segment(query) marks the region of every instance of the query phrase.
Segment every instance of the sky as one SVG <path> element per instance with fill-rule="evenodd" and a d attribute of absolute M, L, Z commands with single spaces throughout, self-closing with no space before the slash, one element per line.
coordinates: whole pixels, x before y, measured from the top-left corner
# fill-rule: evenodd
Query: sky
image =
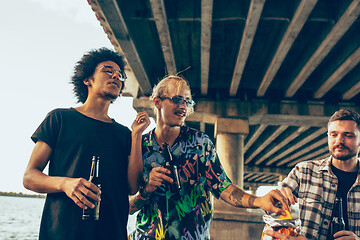
<path fill-rule="evenodd" d="M 90 6 L 86 0 L 12 0 L 10 1 L 2 1 L 0 11 L 0 61 L 1 83 L 0 106 L 1 110 L 0 125 L 0 191 L 19 192 L 30 194 L 35 193 L 25 189 L 22 184 L 22 178 L 34 146 L 30 137 L 45 117 L 48 112 L 55 108 L 62 108 L 79 106 L 72 92 L 72 86 L 69 82 L 72 75 L 75 63 L 89 50 L 104 47 L 114 49 L 103 30 Z M 136 112 L 132 107 L 132 97 L 120 97 L 109 107 L 109 115 L 118 122 L 130 128 L 132 123 L 136 116 Z M 264 190 L 260 189 L 257 194 L 262 195 L 270 190 L 264 186 Z M 155 126 L 153 119 L 146 132 Z"/>
<path fill-rule="evenodd" d="M 2 2 L 0 10 L 1 33 L 0 42 L 0 61 L 1 83 L 0 105 L 1 109 L 0 126 L 0 191 L 5 191 L 29 193 L 34 193 L 25 189 L 22 184 L 22 178 L 34 145 L 30 137 L 45 117 L 48 112 L 55 108 L 64 107 L 74 107 L 79 106 L 72 92 L 72 86 L 69 82 L 76 62 L 88 51 L 95 48 L 106 47 L 114 50 L 90 6 L 86 0 L 13 0 Z M 109 107 L 109 115 L 118 122 L 130 128 L 137 112 L 132 108 L 132 97 L 122 97 Z M 149 129 L 154 126 L 153 120 Z"/>

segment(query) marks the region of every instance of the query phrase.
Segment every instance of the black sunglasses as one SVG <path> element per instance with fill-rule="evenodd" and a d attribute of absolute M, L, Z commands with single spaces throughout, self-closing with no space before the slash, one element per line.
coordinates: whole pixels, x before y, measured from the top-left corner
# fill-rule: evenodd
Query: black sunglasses
<path fill-rule="evenodd" d="M 190 108 L 195 106 L 196 103 L 192 100 L 188 99 L 184 99 L 184 98 L 180 96 L 168 97 L 164 96 L 160 97 L 160 96 L 158 97 L 162 100 L 167 99 L 171 100 L 174 104 L 180 105 L 184 105 L 182 104 L 186 103 L 186 106 Z"/>

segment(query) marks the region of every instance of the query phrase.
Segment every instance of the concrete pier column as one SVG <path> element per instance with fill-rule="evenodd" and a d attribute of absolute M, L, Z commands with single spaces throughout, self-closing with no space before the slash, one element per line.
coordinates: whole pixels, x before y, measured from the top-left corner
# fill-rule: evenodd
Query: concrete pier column
<path fill-rule="evenodd" d="M 249 124 L 247 120 L 240 119 L 226 118 L 218 118 L 215 125 L 216 149 L 221 162 L 224 169 L 228 176 L 236 186 L 243 187 L 244 163 L 244 137 L 248 134 L 249 130 Z"/>
<path fill-rule="evenodd" d="M 223 167 L 228 176 L 234 184 L 242 188 L 243 188 L 244 162 L 244 155 L 243 151 L 244 145 L 244 135 L 240 134 L 226 133 L 218 133 L 216 139 L 216 146 L 217 152 Z"/>
<path fill-rule="evenodd" d="M 231 118 L 218 118 L 215 125 L 216 149 L 224 170 L 233 183 L 243 189 L 244 163 L 244 140 L 249 131 L 249 125 L 248 120 Z M 262 230 L 264 226 L 264 222 L 262 221 L 262 217 L 257 210 L 251 211 L 241 208 L 236 208 L 231 206 L 220 199 L 218 200 L 213 198 L 214 217 L 211 225 L 210 232 L 211 239 L 217 240 L 218 239 L 229 240 L 234 239 L 260 239 Z"/>

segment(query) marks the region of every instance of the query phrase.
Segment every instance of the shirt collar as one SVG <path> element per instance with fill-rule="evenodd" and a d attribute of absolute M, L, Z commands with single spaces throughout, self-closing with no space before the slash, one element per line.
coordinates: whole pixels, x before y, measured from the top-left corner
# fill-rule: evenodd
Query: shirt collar
<path fill-rule="evenodd" d="M 322 171 L 327 171 L 332 173 L 331 168 L 331 162 L 333 157 L 331 156 L 328 157 L 328 158 L 323 161 L 320 165 L 319 170 Z M 360 168 L 359 166 L 360 162 L 360 158 L 357 158 L 358 162 L 358 170 L 357 168 L 358 176 L 358 181 L 360 181 Z"/>
<path fill-rule="evenodd" d="M 173 145 L 174 145 L 180 141 L 182 139 L 187 139 L 187 135 L 189 134 L 189 127 L 185 126 L 181 126 L 181 128 L 178 136 L 175 140 Z M 160 148 L 160 147 L 155 137 L 155 131 L 156 127 L 149 132 L 149 141 L 151 142 L 151 146 L 155 147 L 156 145 L 156 148 Z"/>
<path fill-rule="evenodd" d="M 320 165 L 319 170 L 320 171 L 326 171 L 331 172 L 331 162 L 332 156 L 327 157 L 329 158 L 324 159 Z"/>

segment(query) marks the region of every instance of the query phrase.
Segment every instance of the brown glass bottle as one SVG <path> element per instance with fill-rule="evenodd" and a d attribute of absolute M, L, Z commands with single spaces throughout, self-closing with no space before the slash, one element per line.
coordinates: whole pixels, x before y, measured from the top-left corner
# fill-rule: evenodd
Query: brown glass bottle
<path fill-rule="evenodd" d="M 337 232 L 343 230 L 345 230 L 345 223 L 343 215 L 342 206 L 342 199 L 340 198 L 336 198 L 335 200 L 335 204 L 333 216 L 331 223 L 331 236 L 332 236 Z"/>
<path fill-rule="evenodd" d="M 180 179 L 178 173 L 178 167 L 176 163 L 174 161 L 172 157 L 170 150 L 168 142 L 163 144 L 164 150 L 164 154 L 166 162 L 165 161 L 166 168 L 168 168 L 171 172 L 170 176 L 173 180 L 173 184 L 169 184 L 170 188 L 170 191 L 174 193 L 179 193 L 181 189 L 181 184 Z"/>
<path fill-rule="evenodd" d="M 100 208 L 100 202 L 94 200 L 90 198 L 87 199 L 92 202 L 95 206 L 94 208 L 88 208 L 83 210 L 82 220 L 99 220 Z M 95 158 L 97 157 L 93 156 L 92 161 L 91 169 L 90 174 L 89 181 L 96 185 L 100 190 L 101 188 L 101 184 L 99 178 L 99 157 Z"/>

